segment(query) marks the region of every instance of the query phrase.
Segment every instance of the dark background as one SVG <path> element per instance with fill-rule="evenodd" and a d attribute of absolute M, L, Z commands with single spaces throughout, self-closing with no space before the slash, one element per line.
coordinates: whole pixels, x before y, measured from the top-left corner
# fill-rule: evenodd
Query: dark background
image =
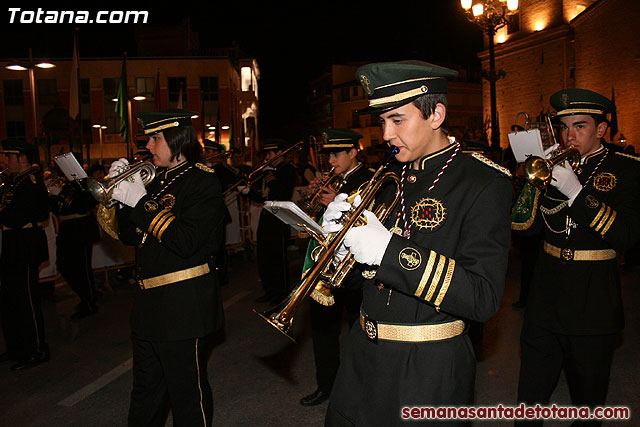
<path fill-rule="evenodd" d="M 190 2 L 178 2 L 167 5 L 147 2 L 87 2 L 57 3 L 48 5 L 17 2 L 3 7 L 1 33 L 3 41 L 0 56 L 6 59 L 25 58 L 31 46 L 35 58 L 71 58 L 74 28 L 79 27 L 79 57 L 120 57 L 125 51 L 129 57 L 137 56 L 133 25 L 119 24 L 9 24 L 8 7 L 18 7 L 24 10 L 90 10 L 145 10 L 149 11 L 148 26 L 178 25 L 189 17 L 191 30 L 199 34 L 199 48 L 204 49 L 238 46 L 244 55 L 256 58 L 261 74 L 259 85 L 261 136 L 291 136 L 307 116 L 308 82 L 329 68 L 332 63 L 370 62 L 417 59 L 449 66 L 479 66 L 477 54 L 482 48 L 482 34 L 479 28 L 466 20 L 458 0 L 428 0 L 420 2 L 396 2 L 328 1 L 293 6 L 284 2 L 245 3 L 213 1 L 200 6 Z"/>

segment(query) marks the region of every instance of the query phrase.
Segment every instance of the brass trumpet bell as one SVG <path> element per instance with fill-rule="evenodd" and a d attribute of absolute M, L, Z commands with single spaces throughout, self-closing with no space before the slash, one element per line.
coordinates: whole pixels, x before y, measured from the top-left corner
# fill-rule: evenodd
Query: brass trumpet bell
<path fill-rule="evenodd" d="M 557 155 L 551 159 L 544 159 L 536 156 L 528 157 L 524 164 L 524 171 L 525 177 L 528 183 L 539 189 L 544 188 L 552 181 L 552 171 L 555 166 L 565 161 L 569 161 L 571 167 L 575 170 L 579 167 L 581 158 L 579 151 L 572 147 L 570 147 L 562 151 Z"/>
<path fill-rule="evenodd" d="M 112 193 L 119 183 L 126 179 L 132 181 L 135 174 L 140 172 L 143 183 L 145 187 L 155 178 L 156 172 L 154 165 L 145 161 L 140 161 L 131 165 L 122 173 L 113 177 L 107 177 L 101 181 L 91 178 L 87 178 L 87 186 L 89 191 L 96 200 L 107 208 L 114 206 L 118 202 L 112 199 Z"/>

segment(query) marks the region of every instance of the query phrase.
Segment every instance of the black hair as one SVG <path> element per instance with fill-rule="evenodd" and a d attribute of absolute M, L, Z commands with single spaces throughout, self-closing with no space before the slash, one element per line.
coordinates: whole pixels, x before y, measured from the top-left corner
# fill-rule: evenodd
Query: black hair
<path fill-rule="evenodd" d="M 412 101 L 413 105 L 421 111 L 422 115 L 425 120 L 429 118 L 434 112 L 437 104 L 443 104 L 448 112 L 448 103 L 447 99 L 446 94 L 442 93 L 437 93 L 435 94 L 426 94 L 418 97 Z M 446 136 L 448 132 L 446 125 L 446 115 L 445 119 L 440 127 Z"/>
<path fill-rule="evenodd" d="M 169 128 L 162 131 L 163 135 L 172 154 L 171 161 L 173 161 L 177 156 L 182 155 L 189 163 L 195 163 L 202 160 L 203 152 L 202 147 L 197 139 L 195 129 L 191 126 L 178 126 L 180 127 Z"/>

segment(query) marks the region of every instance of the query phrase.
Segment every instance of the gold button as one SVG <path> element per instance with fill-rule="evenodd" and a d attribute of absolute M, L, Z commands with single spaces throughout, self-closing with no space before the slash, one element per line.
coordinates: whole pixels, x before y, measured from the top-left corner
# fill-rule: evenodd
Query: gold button
<path fill-rule="evenodd" d="M 408 182 L 411 183 L 415 183 L 417 179 L 415 175 L 410 175 L 407 179 Z"/>

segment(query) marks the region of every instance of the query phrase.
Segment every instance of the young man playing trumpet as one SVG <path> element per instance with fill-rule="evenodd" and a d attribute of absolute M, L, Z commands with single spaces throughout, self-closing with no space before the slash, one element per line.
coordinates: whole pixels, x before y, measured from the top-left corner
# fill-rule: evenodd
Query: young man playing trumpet
<path fill-rule="evenodd" d="M 332 290 L 332 299 L 324 298 L 323 294 L 313 293 L 310 303 L 314 357 L 316 368 L 317 390 L 299 400 L 302 406 L 314 406 L 328 400 L 340 361 L 340 348 L 339 337 L 342 324 L 342 314 L 346 309 L 349 325 L 353 325 L 358 317 L 362 296 L 362 275 L 353 273 L 347 276 L 342 287 Z M 364 183 L 371 179 L 374 173 L 358 160 L 360 134 L 349 129 L 326 129 L 322 135 L 322 147 L 319 153 L 327 155 L 334 174 L 341 180 L 340 191 L 347 194 L 354 192 Z M 320 191 L 319 202 L 324 208 L 333 201 L 337 194 L 334 188 L 328 185 L 317 188 L 324 178 L 318 177 L 310 183 L 311 191 Z"/>
<path fill-rule="evenodd" d="M 445 127 L 447 108 L 447 79 L 458 75 L 454 71 L 420 61 L 369 64 L 359 68 L 356 74 L 369 98 L 369 106 L 360 112 L 378 114 L 383 128 L 383 138 L 399 151 L 395 157 L 399 164 L 390 167 L 399 175 L 399 200 L 385 224 L 381 224 L 373 213 L 364 211 L 368 224 L 348 230 L 344 243 L 370 279 L 364 285 L 359 325 L 352 329 L 331 395 L 326 422 L 330 426 L 375 425 L 401 425 L 410 414 L 410 407 L 464 405 L 473 403 L 475 372 L 475 356 L 467 333 L 467 320 L 485 322 L 498 310 L 502 298 L 510 235 L 511 185 L 506 171 L 482 157 L 463 154 L 458 144 L 450 144 Z M 335 232 L 343 226 L 335 221 L 352 206 L 341 197 L 328 206 L 323 222 L 324 232 Z"/>
<path fill-rule="evenodd" d="M 619 275 L 616 254 L 631 248 L 640 236 L 640 164 L 638 158 L 607 149 L 600 143 L 607 129 L 606 115 L 614 111 L 615 105 L 603 95 L 584 89 L 564 89 L 552 95 L 550 101 L 559 119 L 562 139 L 567 147 L 572 146 L 580 152 L 580 164 L 575 171 L 565 165 L 553 167 L 551 185 L 545 190 L 524 190 L 514 208 L 514 228 L 533 233 L 542 231 L 544 238 L 543 250 L 539 256 L 530 289 L 521 335 L 522 356 L 517 400 L 529 404 L 548 404 L 564 363 L 573 406 L 595 406 L 605 404 L 613 351 L 624 322 Z"/>

